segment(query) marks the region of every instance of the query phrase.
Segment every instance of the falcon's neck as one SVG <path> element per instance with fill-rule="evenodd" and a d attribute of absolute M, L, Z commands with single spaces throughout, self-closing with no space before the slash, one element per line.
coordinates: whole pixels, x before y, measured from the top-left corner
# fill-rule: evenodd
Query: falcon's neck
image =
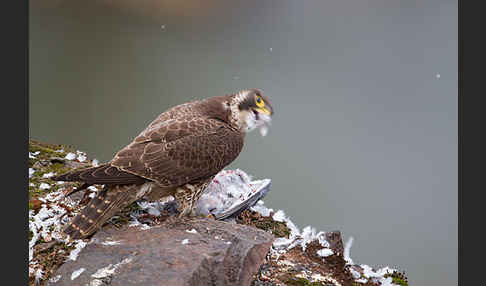
<path fill-rule="evenodd" d="M 247 125 L 246 120 L 248 111 L 242 111 L 239 107 L 241 103 L 245 100 L 247 96 L 247 92 L 245 91 L 241 91 L 241 92 L 231 95 L 231 98 L 229 102 L 229 109 L 231 110 L 231 114 L 230 118 L 231 124 L 232 125 L 238 130 L 244 134 L 246 131 Z"/>
<path fill-rule="evenodd" d="M 229 95 L 221 96 L 215 96 L 207 99 L 201 102 L 205 115 L 214 118 L 221 120 L 227 123 L 232 127 L 237 130 L 243 133 L 246 133 L 246 125 L 247 111 L 241 111 L 239 108 L 240 103 L 244 101 L 247 95 L 248 94 L 244 91 L 238 93 Z"/>

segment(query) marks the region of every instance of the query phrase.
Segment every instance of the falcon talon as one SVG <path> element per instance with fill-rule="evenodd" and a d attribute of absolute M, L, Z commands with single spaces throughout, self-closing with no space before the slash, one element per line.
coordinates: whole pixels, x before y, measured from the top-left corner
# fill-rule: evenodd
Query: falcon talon
<path fill-rule="evenodd" d="M 70 221 L 64 232 L 75 239 L 84 238 L 94 233 L 109 219 L 125 207 L 145 196 L 153 201 L 170 196 L 174 197 L 179 207 L 180 213 L 176 216 L 183 217 L 195 212 L 198 200 L 217 174 L 236 159 L 242 150 L 246 133 L 258 128 L 262 136 L 266 136 L 274 111 L 270 101 L 259 89 L 247 89 L 234 94 L 210 97 L 204 100 L 188 102 L 171 108 L 160 115 L 153 121 L 129 144 L 117 153 L 109 162 L 80 170 L 76 170 L 51 178 L 56 181 L 82 182 L 83 186 L 73 191 L 75 192 L 94 184 L 105 185 L 81 212 Z M 216 219 L 224 219 L 255 203 L 254 198 L 264 195 L 266 192 L 257 192 L 237 206 L 222 214 L 214 215 Z"/>

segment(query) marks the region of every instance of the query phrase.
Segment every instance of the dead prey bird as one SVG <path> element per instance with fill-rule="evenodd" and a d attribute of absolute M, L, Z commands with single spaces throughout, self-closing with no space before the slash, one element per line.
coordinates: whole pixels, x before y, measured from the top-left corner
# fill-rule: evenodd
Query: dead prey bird
<path fill-rule="evenodd" d="M 85 186 L 95 184 L 103 184 L 104 188 L 94 197 L 80 213 L 70 221 L 64 231 L 74 239 L 84 238 L 94 233 L 110 218 L 124 207 L 143 197 L 154 200 L 173 195 L 177 203 L 180 216 L 193 214 L 196 207 L 196 202 L 217 173 L 236 159 L 243 147 L 245 134 L 254 129 L 259 128 L 262 136 L 266 135 L 274 111 L 270 101 L 259 89 L 250 89 L 229 95 L 213 97 L 176 106 L 161 114 L 128 145 L 119 151 L 111 161 L 96 167 L 73 171 L 51 178 L 60 181 L 75 181 L 84 182 Z"/>

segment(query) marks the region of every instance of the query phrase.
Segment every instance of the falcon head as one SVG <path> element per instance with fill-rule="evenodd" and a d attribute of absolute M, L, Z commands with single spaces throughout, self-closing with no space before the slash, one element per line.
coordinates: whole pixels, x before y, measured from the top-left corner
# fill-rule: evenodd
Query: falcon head
<path fill-rule="evenodd" d="M 247 132 L 259 128 L 262 136 L 266 136 L 271 121 L 271 117 L 274 112 L 270 101 L 267 97 L 263 95 L 262 91 L 257 89 L 251 89 L 242 91 L 235 95 L 233 107 L 232 109 L 233 117 L 237 117 L 237 121 L 242 128 Z"/>

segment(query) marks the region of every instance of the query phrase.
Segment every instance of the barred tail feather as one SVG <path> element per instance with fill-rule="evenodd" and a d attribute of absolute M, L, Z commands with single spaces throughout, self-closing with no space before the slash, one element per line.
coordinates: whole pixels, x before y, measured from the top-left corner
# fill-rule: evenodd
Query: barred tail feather
<path fill-rule="evenodd" d="M 105 222 L 123 208 L 136 200 L 136 190 L 134 190 L 135 185 L 115 185 L 117 186 L 106 187 L 95 197 L 87 205 L 77 216 L 72 219 L 64 229 L 64 233 L 75 239 L 79 239 L 84 238 L 92 234 L 102 227 Z"/>

